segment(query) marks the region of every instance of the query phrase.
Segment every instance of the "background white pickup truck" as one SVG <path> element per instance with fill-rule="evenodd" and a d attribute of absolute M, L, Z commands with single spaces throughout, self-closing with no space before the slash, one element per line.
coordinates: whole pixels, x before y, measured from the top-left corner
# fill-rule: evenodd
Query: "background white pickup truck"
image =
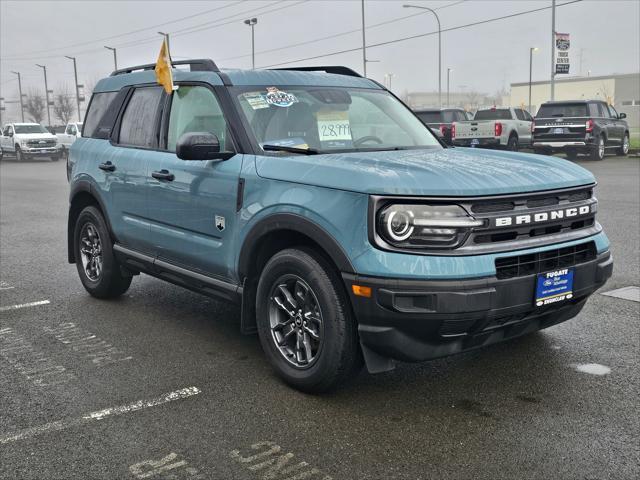
<path fill-rule="evenodd" d="M 64 133 L 60 133 L 56 135 L 61 146 L 62 150 L 62 155 L 65 156 L 68 154 L 68 150 L 77 138 L 81 137 L 83 122 L 71 122 L 65 127 Z"/>
<path fill-rule="evenodd" d="M 528 111 L 518 108 L 494 108 L 478 109 L 472 121 L 455 122 L 452 127 L 452 143 L 457 146 L 474 147 L 505 148 L 516 152 L 521 146 L 530 146 L 532 139 L 532 118 Z"/>
<path fill-rule="evenodd" d="M 56 136 L 48 132 L 42 125 L 35 123 L 11 123 L 4 126 L 0 140 L 0 158 L 6 154 L 15 156 L 17 161 L 38 157 L 48 157 L 56 162 L 60 157 L 60 150 Z"/>

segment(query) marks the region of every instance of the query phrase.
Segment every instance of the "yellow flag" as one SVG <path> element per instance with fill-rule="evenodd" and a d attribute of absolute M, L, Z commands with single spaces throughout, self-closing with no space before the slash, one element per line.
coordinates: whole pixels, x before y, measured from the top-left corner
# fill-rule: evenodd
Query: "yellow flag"
<path fill-rule="evenodd" d="M 158 83 L 164 86 L 164 88 L 167 94 L 171 94 L 173 90 L 173 85 L 172 68 L 170 56 L 166 38 L 164 38 L 155 67 L 156 78 Z"/>

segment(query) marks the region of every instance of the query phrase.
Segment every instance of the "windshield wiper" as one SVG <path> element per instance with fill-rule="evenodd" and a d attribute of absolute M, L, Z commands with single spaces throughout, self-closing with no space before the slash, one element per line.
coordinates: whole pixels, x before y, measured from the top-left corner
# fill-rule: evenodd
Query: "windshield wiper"
<path fill-rule="evenodd" d="M 319 152 L 318 150 L 310 148 L 302 148 L 270 144 L 266 144 L 261 146 L 263 150 L 268 151 L 279 151 L 309 155 L 318 154 Z"/>

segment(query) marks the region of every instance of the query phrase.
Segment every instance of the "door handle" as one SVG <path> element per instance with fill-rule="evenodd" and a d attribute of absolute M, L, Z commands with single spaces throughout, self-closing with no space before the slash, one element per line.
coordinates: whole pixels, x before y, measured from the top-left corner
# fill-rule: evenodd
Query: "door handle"
<path fill-rule="evenodd" d="M 152 177 L 159 180 L 173 181 L 175 178 L 174 174 L 170 173 L 168 170 L 164 169 L 161 170 L 152 172 Z"/>
<path fill-rule="evenodd" d="M 99 168 L 104 171 L 111 172 L 115 171 L 116 170 L 116 166 L 112 164 L 112 162 L 111 161 L 107 161 L 107 162 L 99 164 Z"/>

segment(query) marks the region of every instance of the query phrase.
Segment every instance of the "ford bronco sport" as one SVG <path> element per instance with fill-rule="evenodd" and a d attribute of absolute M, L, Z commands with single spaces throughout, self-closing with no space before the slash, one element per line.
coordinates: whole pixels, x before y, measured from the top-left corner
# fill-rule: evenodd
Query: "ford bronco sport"
<path fill-rule="evenodd" d="M 266 356 L 276 372 L 295 388 L 317 392 L 332 388 L 355 372 L 363 360 L 371 373 L 392 369 L 397 361 L 421 361 L 465 351 L 539 330 L 574 317 L 613 271 L 608 239 L 596 221 L 595 179 L 588 171 L 565 160 L 530 154 L 445 147 L 405 105 L 379 84 L 342 66 L 255 71 L 221 70 L 210 60 L 175 61 L 174 78 L 177 88 L 168 95 L 156 83 L 152 64 L 118 71 L 97 83 L 81 135 L 70 148 L 70 205 L 68 225 L 68 260 L 75 264 L 84 287 L 94 297 L 109 298 L 124 294 L 136 274 L 145 273 L 201 293 L 241 304 L 240 329 L 246 333 L 257 332 Z"/>

